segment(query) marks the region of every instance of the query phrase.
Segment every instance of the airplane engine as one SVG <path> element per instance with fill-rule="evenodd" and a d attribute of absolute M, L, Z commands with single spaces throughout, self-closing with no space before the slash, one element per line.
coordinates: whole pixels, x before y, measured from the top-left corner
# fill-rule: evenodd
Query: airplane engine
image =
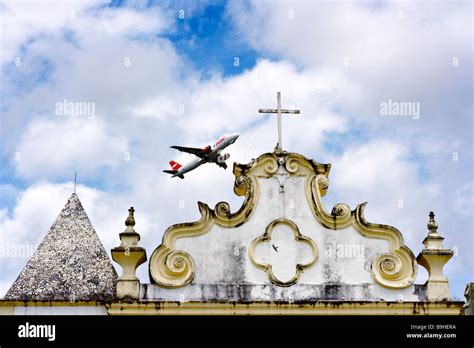
<path fill-rule="evenodd" d="M 225 162 L 229 157 L 230 159 L 230 154 L 227 153 L 225 154 L 220 155 L 217 157 L 217 161 L 220 163 Z"/>
<path fill-rule="evenodd" d="M 209 153 L 211 150 L 211 146 L 209 145 L 207 146 L 203 148 L 202 148 L 201 152 L 205 154 Z"/>

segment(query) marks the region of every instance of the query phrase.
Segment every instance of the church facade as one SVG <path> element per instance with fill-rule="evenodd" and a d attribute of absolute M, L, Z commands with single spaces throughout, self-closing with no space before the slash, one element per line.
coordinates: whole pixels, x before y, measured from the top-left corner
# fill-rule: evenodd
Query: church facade
<path fill-rule="evenodd" d="M 232 213 L 227 202 L 219 202 L 213 209 L 204 203 L 197 203 L 201 218 L 197 221 L 170 226 L 164 233 L 161 244 L 149 255 L 139 244 L 140 236 L 135 230 L 134 209 L 130 208 L 125 230 L 119 236 L 121 244 L 111 250 L 111 258 L 122 267 L 122 274 L 118 276 L 107 253 L 100 242 L 77 196 L 73 194 L 43 241 L 0 303 L 0 314 L 94 314 L 111 315 L 210 314 L 305 314 L 312 315 L 335 314 L 420 314 L 453 315 L 472 314 L 471 298 L 472 284 L 466 286 L 466 302 L 453 300 L 448 280 L 443 273 L 443 267 L 453 255 L 453 250 L 445 248 L 433 213 L 429 213 L 427 235 L 417 256 L 404 244 L 402 233 L 392 226 L 368 222 L 364 216 L 365 202 L 352 209 L 342 202 L 329 209 L 324 206 L 323 198 L 329 187 L 330 164 L 322 164 L 298 154 L 276 148 L 274 152 L 263 154 L 248 164 L 234 164 L 233 173 L 235 177 L 234 193 L 244 197 L 242 207 Z M 149 267 L 149 283 L 141 283 L 136 274 L 137 267 Z M 423 284 L 416 283 L 419 266 L 428 269 L 428 280 Z"/>

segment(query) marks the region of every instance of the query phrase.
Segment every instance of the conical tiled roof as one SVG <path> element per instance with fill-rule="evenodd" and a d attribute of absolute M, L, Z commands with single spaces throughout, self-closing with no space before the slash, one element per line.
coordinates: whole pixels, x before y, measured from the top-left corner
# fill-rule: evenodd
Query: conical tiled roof
<path fill-rule="evenodd" d="M 105 300 L 115 296 L 117 274 L 85 211 L 77 195 L 73 193 L 58 217 L 41 243 L 5 296 L 6 299 L 29 300 L 66 300 L 70 301 L 85 300 Z"/>

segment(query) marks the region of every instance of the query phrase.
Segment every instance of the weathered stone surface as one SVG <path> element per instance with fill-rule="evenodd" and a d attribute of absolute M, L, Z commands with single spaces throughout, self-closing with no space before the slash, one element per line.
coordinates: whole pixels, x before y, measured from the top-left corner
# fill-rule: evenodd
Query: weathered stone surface
<path fill-rule="evenodd" d="M 415 285 L 406 289 L 391 292 L 383 291 L 375 284 L 343 284 L 339 283 L 311 284 L 296 284 L 290 287 L 282 287 L 271 284 L 236 284 L 223 283 L 219 284 L 191 284 L 183 288 L 167 289 L 151 284 L 141 284 L 140 301 L 176 301 L 182 302 L 195 301 L 199 302 L 216 301 L 226 301 L 242 303 L 269 301 L 286 302 L 344 301 L 404 301 L 418 302 L 426 300 L 424 285 Z"/>
<path fill-rule="evenodd" d="M 45 237 L 5 296 L 6 299 L 15 300 L 66 300 L 70 301 L 91 300 L 105 300 L 115 297 L 117 274 L 86 213 L 78 197 L 74 192 Z"/>

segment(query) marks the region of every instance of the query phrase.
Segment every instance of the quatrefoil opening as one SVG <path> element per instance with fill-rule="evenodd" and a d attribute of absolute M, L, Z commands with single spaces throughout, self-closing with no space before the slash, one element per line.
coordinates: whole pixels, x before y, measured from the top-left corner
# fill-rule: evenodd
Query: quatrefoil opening
<path fill-rule="evenodd" d="M 304 270 L 311 267 L 316 263 L 318 256 L 318 248 L 311 238 L 302 235 L 299 230 L 298 226 L 293 222 L 287 219 L 277 219 L 270 223 L 267 227 L 264 234 L 253 240 L 249 247 L 249 257 L 253 264 L 258 268 L 264 270 L 271 282 L 279 286 L 287 287 L 296 284 Z M 272 235 L 276 227 L 282 225 L 290 228 L 294 235 L 294 241 L 297 243 L 304 243 L 309 249 L 311 254 L 308 261 L 304 263 L 296 263 L 294 275 L 288 280 L 283 280 L 275 275 L 274 268 L 270 262 L 265 262 L 266 260 L 257 259 L 256 254 L 256 249 L 259 244 L 263 243 L 267 243 L 270 245 L 274 252 L 279 253 L 279 247 L 285 247 L 286 245 L 275 246 L 272 242 Z M 295 259 L 300 255 L 294 254 Z"/>

